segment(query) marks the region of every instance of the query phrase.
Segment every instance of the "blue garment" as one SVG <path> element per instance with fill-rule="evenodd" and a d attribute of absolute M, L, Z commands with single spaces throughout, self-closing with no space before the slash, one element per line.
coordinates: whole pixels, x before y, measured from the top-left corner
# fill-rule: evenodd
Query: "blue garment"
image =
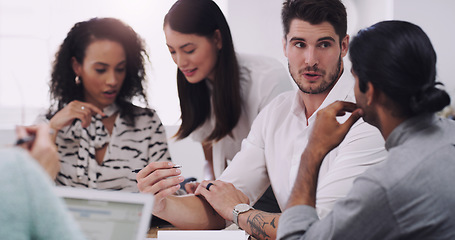
<path fill-rule="evenodd" d="M 17 240 L 83 240 L 85 238 L 78 228 L 76 223 L 67 211 L 63 201 L 54 194 L 52 187 L 53 183 L 49 177 L 37 162 L 33 159 L 24 151 L 17 149 L 0 149 L 0 239 Z"/>
<path fill-rule="evenodd" d="M 412 239 L 455 239 L 455 189 L 453 185 L 455 181 L 455 121 L 444 119 L 440 119 L 432 115 L 414 117 L 406 121 L 394 129 L 386 141 L 386 148 L 390 151 L 386 161 L 372 167 L 356 180 L 351 191 L 346 198 L 341 200 L 336 203 L 332 212 L 325 218 L 319 221 L 314 208 L 305 205 L 295 206 L 286 210 L 280 219 L 278 230 L 278 239 Z"/>

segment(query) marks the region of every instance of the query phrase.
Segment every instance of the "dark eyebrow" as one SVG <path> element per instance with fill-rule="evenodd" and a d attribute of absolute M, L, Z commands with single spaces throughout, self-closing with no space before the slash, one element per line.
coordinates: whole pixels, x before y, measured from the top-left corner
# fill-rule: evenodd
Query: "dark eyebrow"
<path fill-rule="evenodd" d="M 335 42 L 335 39 L 329 36 L 327 37 L 325 37 L 318 39 L 318 42 L 327 40 L 330 41 Z"/>
<path fill-rule="evenodd" d="M 126 60 L 124 60 L 120 62 L 115 66 L 118 66 L 126 63 Z"/>
<path fill-rule="evenodd" d="M 182 49 L 188 46 L 193 45 L 195 44 L 192 43 L 187 43 L 183 45 L 178 48 Z M 174 48 L 173 47 L 168 45 L 169 44 L 165 44 L 170 48 Z"/>
<path fill-rule="evenodd" d="M 330 41 L 335 42 L 335 39 L 329 36 L 325 37 L 323 37 L 318 39 L 318 42 L 323 41 L 328 41 L 326 40 Z M 290 39 L 290 42 L 295 41 L 303 41 L 305 42 L 306 40 L 304 38 L 294 37 Z"/>
<path fill-rule="evenodd" d="M 192 43 L 187 43 L 183 45 L 178 48 L 182 49 L 188 46 L 193 45 L 195 44 Z"/>
<path fill-rule="evenodd" d="M 290 40 L 290 42 L 295 41 L 307 41 L 303 38 L 295 37 L 292 37 Z"/>
<path fill-rule="evenodd" d="M 108 67 L 110 65 L 102 62 L 95 62 L 95 64 L 101 65 L 105 67 Z M 122 61 L 117 64 L 116 65 L 116 66 L 126 63 L 126 60 L 124 60 Z"/>
<path fill-rule="evenodd" d="M 101 62 L 95 62 L 95 64 L 101 65 L 106 67 L 110 66 L 108 64 Z"/>

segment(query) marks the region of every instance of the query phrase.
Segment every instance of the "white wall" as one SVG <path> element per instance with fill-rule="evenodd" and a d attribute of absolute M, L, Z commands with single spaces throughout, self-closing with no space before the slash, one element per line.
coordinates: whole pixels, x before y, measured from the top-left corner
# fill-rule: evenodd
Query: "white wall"
<path fill-rule="evenodd" d="M 229 0 L 227 9 L 229 10 L 227 16 L 234 40 L 236 50 L 240 52 L 264 55 L 278 59 L 287 67 L 287 60 L 283 53 L 283 46 L 282 44 L 283 32 L 281 20 L 281 9 L 283 0 L 250 0 L 246 1 L 242 0 Z M 348 34 L 352 36 L 362 27 L 368 26 L 377 21 L 385 19 L 389 19 L 392 14 L 392 0 L 342 0 L 347 9 L 348 17 Z M 345 65 L 348 70 L 350 66 L 348 58 L 344 58 Z"/>
<path fill-rule="evenodd" d="M 232 33 L 235 46 L 237 52 L 243 53 L 258 54 L 276 58 L 286 63 L 285 57 L 283 54 L 282 41 L 283 33 L 281 23 L 281 17 L 280 15 L 282 0 L 269 0 L 265 1 L 261 0 L 250 0 L 246 1 L 242 0 L 228 0 L 228 12 L 227 17 Z"/>
<path fill-rule="evenodd" d="M 47 107 L 49 102 L 47 91 L 51 64 L 55 52 L 71 26 L 76 22 L 99 16 L 108 16 L 120 18 L 131 26 L 146 40 L 152 64 L 146 67 L 149 78 L 149 100 L 167 126 L 179 124 L 179 109 L 175 78 L 176 68 L 166 48 L 162 28 L 162 22 L 164 15 L 175 0 L 150 1 L 146 0 L 132 0 L 128 1 L 116 0 L 81 0 L 76 2 L 68 0 L 43 0 L 39 1 L 29 0 L 0 0 L 0 116 L 0 125 L 27 124 L 32 122 L 36 113 L 35 109 Z M 451 95 L 455 96 L 455 84 L 450 81 L 451 58 L 454 54 L 455 48 L 449 41 L 454 37 L 454 28 L 447 24 L 455 22 L 455 2 L 450 0 L 437 0 L 429 2 L 424 0 L 343 0 L 348 9 L 348 33 L 353 36 L 359 29 L 370 25 L 378 21 L 393 18 L 409 20 L 418 24 L 430 35 L 438 54 L 439 79 L 446 84 Z M 236 49 L 241 52 L 265 55 L 277 58 L 286 66 L 286 60 L 282 52 L 282 31 L 280 15 L 282 0 L 218 0 L 217 2 L 225 13 L 231 28 Z"/>
<path fill-rule="evenodd" d="M 454 80 L 455 76 L 452 71 L 454 67 L 455 45 L 453 41 L 455 38 L 455 26 L 453 25 L 455 22 L 455 1 L 451 0 L 434 0 L 430 1 L 424 0 L 394 0 L 394 19 L 410 21 L 420 26 L 427 34 L 432 42 L 437 54 L 437 80 L 444 84 L 452 99 L 452 106 L 455 106 L 455 82 Z"/>
<path fill-rule="evenodd" d="M 239 52 L 258 54 L 273 57 L 280 60 L 287 68 L 287 61 L 283 53 L 283 46 L 282 44 L 283 32 L 281 20 L 281 9 L 283 0 L 250 0 L 246 1 L 242 0 L 228 0 L 228 20 L 232 33 L 236 49 Z M 354 0 L 343 0 L 348 12 L 348 33 L 351 34 L 359 29 L 356 25 L 358 16 L 356 5 L 358 3 Z M 378 0 L 368 0 L 373 2 Z"/>
<path fill-rule="evenodd" d="M 149 86 L 148 91 L 150 103 L 157 111 L 165 125 L 178 125 L 180 116 L 175 79 L 176 68 L 166 47 L 162 27 L 162 19 L 175 0 L 81 0 L 77 1 L 65 0 L 0 0 L 0 128 L 17 124 L 29 124 L 33 121 L 37 108 L 47 107 L 49 100 L 47 94 L 51 63 L 55 52 L 72 25 L 78 21 L 86 20 L 92 17 L 115 17 L 121 19 L 131 26 L 146 40 L 152 64 L 146 67 L 149 78 Z M 421 26 L 431 38 L 438 55 L 438 79 L 445 83 L 451 96 L 455 97 L 455 81 L 451 80 L 452 57 L 455 56 L 455 47 L 451 40 L 455 38 L 455 29 L 451 24 L 455 22 L 455 1 L 448 0 L 349 0 L 343 0 L 348 12 L 348 33 L 352 36 L 361 28 L 368 26 L 378 21 L 389 19 L 401 19 L 411 21 Z M 282 31 L 280 15 L 282 0 L 218 0 L 217 2 L 225 14 L 230 25 L 237 51 L 274 57 L 287 65 L 282 49 Z M 175 143 L 171 140 L 173 148 L 170 152 L 183 160 L 188 157 L 185 152 L 200 151 L 193 154 L 196 159 L 202 158 L 199 147 L 190 141 Z M 345 57 L 345 65 L 349 70 L 349 63 Z M 197 159 L 196 164 L 202 163 Z"/>
<path fill-rule="evenodd" d="M 352 13 L 348 11 L 348 14 L 355 15 L 356 23 L 350 23 L 351 29 L 351 35 L 355 35 L 360 29 L 367 27 L 377 22 L 384 20 L 388 20 L 393 19 L 393 0 L 353 0 L 349 1 L 343 1 L 345 2 L 349 2 L 353 9 Z"/>
<path fill-rule="evenodd" d="M 163 122 L 167 125 L 179 124 L 180 115 L 175 76 L 176 68 L 166 46 L 162 26 L 164 16 L 175 1 L 171 0 L 152 1 L 148 0 L 95 0 L 81 0 L 77 1 L 65 0 L 0 0 L 0 115 L 8 117 L 0 119 L 0 125 L 8 125 L 12 123 L 29 124 L 34 120 L 37 108 L 45 108 L 49 106 L 48 83 L 50 78 L 51 64 L 54 59 L 54 55 L 69 30 L 76 22 L 87 20 L 94 17 L 114 17 L 122 20 L 134 28 L 137 33 L 145 39 L 151 62 L 146 69 L 149 81 L 148 92 L 149 102 L 158 112 Z M 226 0 L 216 0 L 222 10 L 226 11 Z M 9 112 L 11 108 L 19 109 L 19 111 Z"/>
<path fill-rule="evenodd" d="M 455 46 L 452 42 L 455 37 L 455 27 L 451 25 L 455 22 L 455 0 L 435 0 L 431 1 L 423 0 L 343 0 L 348 12 L 348 33 L 353 37 L 361 29 L 369 26 L 379 21 L 395 19 L 410 21 L 422 27 L 431 39 L 438 56 L 438 80 L 444 83 L 451 97 L 455 100 L 455 80 L 451 70 L 453 66 L 453 56 L 455 56 Z M 250 53 L 261 54 L 277 58 L 285 65 L 286 60 L 283 54 L 281 41 L 282 31 L 280 15 L 282 0 L 250 0 L 246 1 L 240 0 L 228 0 L 228 18 L 237 51 Z M 350 64 L 347 58 L 345 58 L 345 64 L 348 69 Z"/>
<path fill-rule="evenodd" d="M 77 1 L 65 0 L 0 0 L 0 147 L 13 142 L 14 136 L 14 125 L 32 124 L 38 112 L 49 106 L 48 87 L 52 61 L 59 46 L 74 23 L 96 17 L 114 17 L 122 20 L 131 26 L 146 41 L 151 63 L 146 66 L 149 83 L 148 90 L 149 102 L 157 111 L 166 128 L 169 140 L 171 155 L 176 163 L 184 165 L 182 170 L 185 176 L 195 176 L 201 179 L 202 175 L 203 153 L 200 145 L 188 139 L 176 142 L 171 137 L 177 129 L 175 125 L 179 123 L 180 114 L 175 80 L 176 68 L 166 46 L 162 26 L 164 16 L 175 1 L 171 0 L 152 1 L 148 0 L 81 0 Z M 217 1 L 223 11 L 226 7 L 224 0 Z"/>

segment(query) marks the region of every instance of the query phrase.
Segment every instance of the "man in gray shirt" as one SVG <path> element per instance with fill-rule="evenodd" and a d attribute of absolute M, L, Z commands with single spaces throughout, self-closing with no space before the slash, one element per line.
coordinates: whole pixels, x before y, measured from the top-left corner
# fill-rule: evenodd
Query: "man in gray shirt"
<path fill-rule="evenodd" d="M 350 56 L 352 63 L 352 73 L 356 79 L 355 92 L 357 104 L 345 102 L 336 102 L 319 112 L 311 137 L 301 159 L 298 175 L 285 211 L 281 216 L 278 228 L 278 239 L 455 239 L 455 189 L 452 185 L 455 181 L 455 121 L 438 118 L 434 113 L 440 110 L 450 103 L 450 98 L 446 92 L 437 88 L 436 75 L 436 54 L 428 37 L 421 28 L 408 22 L 398 21 L 384 21 L 376 24 L 359 32 L 350 45 Z M 324 156 L 340 143 L 350 128 L 360 117 L 380 130 L 386 142 L 386 147 L 389 152 L 387 159 L 382 163 L 372 167 L 356 180 L 351 191 L 347 197 L 337 202 L 332 211 L 326 218 L 319 220 L 315 210 L 315 193 L 320 165 Z M 336 120 L 336 116 L 342 115 L 348 112 L 353 112 L 348 120 L 341 124 Z"/>

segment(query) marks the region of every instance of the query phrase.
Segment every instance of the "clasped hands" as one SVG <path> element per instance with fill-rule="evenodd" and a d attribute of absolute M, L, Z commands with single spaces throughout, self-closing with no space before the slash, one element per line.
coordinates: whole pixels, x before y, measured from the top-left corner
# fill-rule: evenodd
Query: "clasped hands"
<path fill-rule="evenodd" d="M 138 173 L 136 177 L 138 183 L 137 185 L 140 191 L 144 193 L 151 193 L 155 196 L 154 211 L 153 209 L 154 214 L 158 214 L 166 208 L 166 202 L 168 197 L 175 194 L 180 188 L 180 183 L 184 181 L 184 177 L 180 175 L 182 170 L 172 167 L 176 164 L 169 162 L 152 162 L 140 171 Z M 221 181 L 222 180 L 210 181 L 205 180 L 200 183 L 187 183 L 192 187 L 185 186 L 187 190 L 193 189 L 196 196 L 202 196 L 214 209 L 221 216 L 225 219 L 231 221 L 233 217 L 232 212 L 235 206 L 240 203 L 249 203 L 248 197 L 239 190 L 235 188 L 233 184 Z M 212 183 L 208 191 L 207 186 L 210 183 Z"/>
<path fill-rule="evenodd" d="M 225 219 L 229 221 L 233 221 L 233 211 L 234 207 L 238 204 L 243 203 L 249 204 L 249 200 L 247 196 L 242 192 L 235 187 L 232 183 L 228 183 L 220 180 L 210 181 L 204 180 L 197 188 L 194 195 L 200 195 L 204 197 L 207 201 L 214 209 L 221 216 Z"/>

